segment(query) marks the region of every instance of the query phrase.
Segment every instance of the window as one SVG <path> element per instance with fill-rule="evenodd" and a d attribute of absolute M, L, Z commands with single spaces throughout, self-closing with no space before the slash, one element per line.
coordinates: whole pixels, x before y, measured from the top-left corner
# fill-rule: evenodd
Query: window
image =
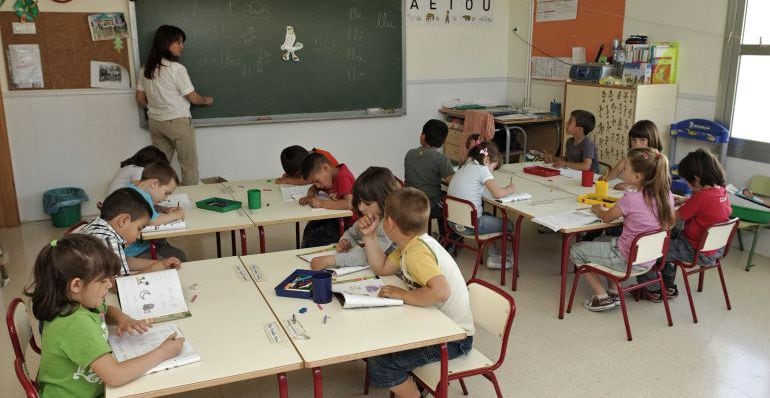
<path fill-rule="evenodd" d="M 716 114 L 718 119 L 731 127 L 731 141 L 728 151 L 729 155 L 751 160 L 767 162 L 770 158 L 770 123 L 768 119 L 766 102 L 767 90 L 770 86 L 770 26 L 767 22 L 770 18 L 770 3 L 766 0 L 730 0 L 728 10 L 721 75 L 720 98 Z"/>

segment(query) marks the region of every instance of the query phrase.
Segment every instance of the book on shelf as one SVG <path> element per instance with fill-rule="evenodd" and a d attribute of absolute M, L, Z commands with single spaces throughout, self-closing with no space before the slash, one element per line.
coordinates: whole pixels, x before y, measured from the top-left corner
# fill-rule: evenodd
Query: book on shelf
<path fill-rule="evenodd" d="M 142 233 L 148 233 L 160 231 L 164 231 L 179 230 L 187 228 L 185 220 L 180 219 L 178 220 L 171 221 L 167 223 L 156 225 L 148 225 L 142 229 Z"/>
<path fill-rule="evenodd" d="M 398 299 L 379 297 L 378 295 L 380 290 L 384 285 L 381 279 L 377 276 L 372 275 L 363 277 L 344 280 L 336 280 L 332 285 L 332 292 L 336 294 L 343 308 L 347 309 L 354 308 L 378 307 L 403 305 L 403 301 Z"/>
<path fill-rule="evenodd" d="M 652 68 L 652 64 L 645 62 L 640 63 L 625 63 L 623 66 L 622 79 L 626 85 L 651 84 Z"/>
<path fill-rule="evenodd" d="M 121 309 L 127 315 L 139 320 L 152 318 L 154 322 L 159 322 L 187 317 L 191 316 L 182 289 L 178 271 L 174 268 L 160 271 L 117 277 L 116 281 Z"/>
<path fill-rule="evenodd" d="M 544 226 L 554 231 L 558 231 L 562 229 L 566 229 L 579 227 L 595 223 L 601 220 L 587 208 L 582 210 L 572 211 L 533 218 L 532 221 L 536 223 Z"/>
<path fill-rule="evenodd" d="M 170 336 L 176 332 L 176 338 L 185 337 L 176 324 L 166 324 L 164 325 L 155 325 L 143 334 L 139 334 L 131 335 L 126 333 L 122 336 L 110 335 L 108 339 L 110 345 L 113 351 L 113 355 L 118 362 L 123 362 L 145 354 L 157 348 Z M 175 357 L 162 362 L 144 373 L 149 374 L 201 361 L 201 357 L 192 347 L 189 340 L 185 339 L 180 353 Z"/>
<path fill-rule="evenodd" d="M 661 42 L 653 44 L 652 50 L 652 59 L 651 84 L 657 84 L 676 83 L 679 47 L 678 42 Z"/>

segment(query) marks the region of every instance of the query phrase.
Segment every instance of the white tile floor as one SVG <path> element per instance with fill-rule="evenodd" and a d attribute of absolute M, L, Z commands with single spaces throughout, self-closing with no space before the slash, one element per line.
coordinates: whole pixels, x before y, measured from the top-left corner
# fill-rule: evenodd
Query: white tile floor
<path fill-rule="evenodd" d="M 621 313 L 617 309 L 602 313 L 591 313 L 578 304 L 562 321 L 557 319 L 559 276 L 560 236 L 556 234 L 537 234 L 532 224 L 524 224 L 519 290 L 513 294 L 518 306 L 505 363 L 497 372 L 505 397 L 615 397 L 619 395 L 629 397 L 770 397 L 770 312 L 766 306 L 770 299 L 770 259 L 758 255 L 751 273 L 743 270 L 748 255 L 733 247 L 725 265 L 726 278 L 733 306 L 733 311 L 726 311 L 716 272 L 708 272 L 704 292 L 695 294 L 700 323 L 693 325 L 684 293 L 671 303 L 674 327 L 667 327 L 662 304 L 629 301 L 629 314 L 635 341 L 626 342 Z M 39 248 L 63 232 L 46 222 L 34 222 L 15 228 L 0 229 L 0 242 L 11 257 L 11 284 L 0 291 L 0 305 L 3 315 L 10 299 L 20 294 Z M 363 362 L 357 361 L 323 369 L 326 397 L 354 397 L 362 394 Z M 196 397 L 274 397 L 278 388 L 274 377 L 222 386 L 184 395 Z M 3 326 L 0 341 L 0 388 L 4 397 L 14 398 L 24 396 L 14 376 L 7 330 Z M 171 242 L 185 249 L 191 259 L 214 257 L 213 235 L 201 238 L 176 239 Z M 294 248 L 293 226 L 267 227 L 268 251 Z M 311 375 L 307 370 L 288 374 L 291 397 L 312 397 Z M 484 378 L 478 377 L 467 380 L 472 397 L 493 397 L 495 392 Z M 472 256 L 465 251 L 460 253 L 458 262 L 467 276 L 472 270 Z M 483 269 L 481 277 L 499 283 L 499 273 Z M 259 246 L 254 230 L 248 232 L 251 253 Z M 588 287 L 581 283 L 577 298 L 582 301 L 588 294 Z M 458 384 L 450 386 L 450 397 L 462 396 Z M 371 397 L 387 397 L 386 390 L 373 389 Z M 229 248 L 229 240 L 225 238 L 223 246 Z"/>

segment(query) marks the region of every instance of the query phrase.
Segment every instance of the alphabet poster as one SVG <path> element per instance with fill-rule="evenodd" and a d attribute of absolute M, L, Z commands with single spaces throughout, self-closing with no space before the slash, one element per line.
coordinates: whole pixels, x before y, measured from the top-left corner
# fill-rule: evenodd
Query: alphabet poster
<path fill-rule="evenodd" d="M 426 26 L 447 26 L 470 25 L 493 25 L 495 18 L 495 11 L 496 3 L 502 0 L 405 0 L 406 19 L 407 23 L 415 25 Z"/>

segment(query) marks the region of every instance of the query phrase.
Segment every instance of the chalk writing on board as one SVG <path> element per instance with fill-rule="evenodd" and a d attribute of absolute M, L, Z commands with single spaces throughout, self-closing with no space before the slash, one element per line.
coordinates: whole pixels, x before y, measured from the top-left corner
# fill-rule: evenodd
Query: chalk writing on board
<path fill-rule="evenodd" d="M 326 51 L 333 50 L 336 46 L 336 42 L 332 38 L 326 37 L 327 38 L 316 36 L 314 39 L 314 43 L 313 50 L 317 52 L 322 51 Z"/>
<path fill-rule="evenodd" d="M 267 6 L 267 4 L 263 1 L 255 0 L 248 3 L 245 12 L 244 10 L 244 15 L 247 16 L 262 20 L 267 20 L 270 15 L 270 11 Z"/>
<path fill-rule="evenodd" d="M 193 0 L 192 15 L 195 16 L 202 16 L 206 17 L 217 16 L 234 16 L 232 0 L 220 3 L 216 3 L 207 7 L 201 4 L 198 0 Z"/>
<path fill-rule="evenodd" d="M 393 20 L 393 18 L 389 13 L 385 12 L 381 12 L 377 14 L 377 27 L 380 28 L 395 28 L 395 24 Z"/>

